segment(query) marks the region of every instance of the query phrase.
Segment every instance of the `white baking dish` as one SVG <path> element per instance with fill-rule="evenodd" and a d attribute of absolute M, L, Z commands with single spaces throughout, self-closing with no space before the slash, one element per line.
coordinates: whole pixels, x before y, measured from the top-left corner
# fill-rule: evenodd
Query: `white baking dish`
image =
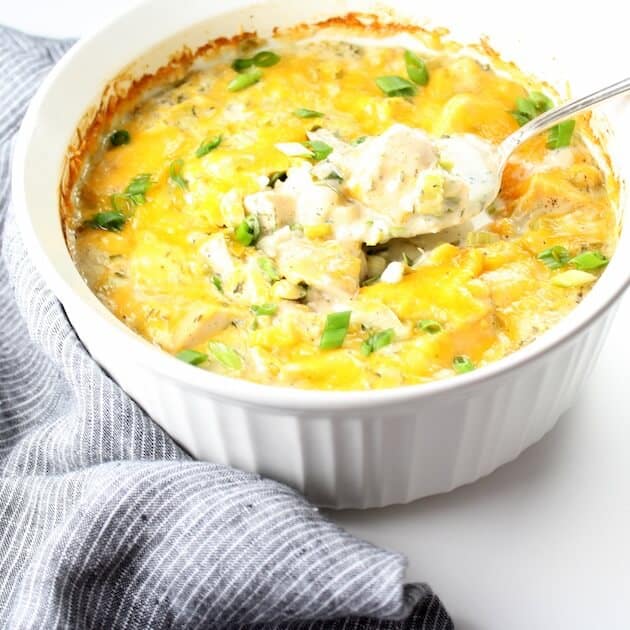
<path fill-rule="evenodd" d="M 177 11 L 168 0 L 149 0 L 80 42 L 55 69 L 37 94 L 24 121 L 15 151 L 13 193 L 21 227 L 31 254 L 90 352 L 157 422 L 196 457 L 256 471 L 295 486 L 318 504 L 337 507 L 368 507 L 408 501 L 476 480 L 513 458 L 545 434 L 570 405 L 594 362 L 619 298 L 630 281 L 630 230 L 624 230 L 616 255 L 590 294 L 567 318 L 533 344 L 492 365 L 453 379 L 417 386 L 369 392 L 321 392 L 269 387 L 212 374 L 181 363 L 132 333 L 102 305 L 83 282 L 66 249 L 57 208 L 62 165 L 68 144 L 85 111 L 99 102 L 105 84 L 127 67 L 132 77 L 155 70 L 184 45 L 194 48 L 208 40 L 250 29 L 266 34 L 270 29 L 344 13 L 350 10 L 374 10 L 374 2 L 320 0 L 316 3 L 190 0 Z M 622 10 L 610 2 L 610 10 L 619 14 L 606 17 L 606 29 L 593 27 L 591 13 L 577 12 L 571 17 L 571 28 L 556 29 L 557 20 L 566 21 L 565 9 L 531 1 L 518 20 L 490 0 L 464 4 L 442 1 L 378 3 L 422 24 L 451 26 L 457 39 L 471 41 L 486 33 L 505 55 L 563 89 L 567 78 L 578 93 L 628 74 L 622 59 L 616 60 L 615 29 L 623 36 Z M 611 129 L 621 138 L 630 131 L 630 105 L 621 99 L 606 109 Z M 612 136 L 609 147 L 621 176 L 630 176 L 630 151 Z M 583 72 L 595 49 L 603 60 L 599 74 Z M 532 16 L 544 6 L 550 14 L 541 23 Z M 583 36 L 588 32 L 596 47 L 585 47 Z"/>

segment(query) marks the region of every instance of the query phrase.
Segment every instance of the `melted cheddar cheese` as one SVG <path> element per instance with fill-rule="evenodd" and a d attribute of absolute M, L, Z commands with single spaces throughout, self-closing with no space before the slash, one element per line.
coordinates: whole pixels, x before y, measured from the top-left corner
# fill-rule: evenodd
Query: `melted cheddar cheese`
<path fill-rule="evenodd" d="M 499 359 L 537 337 L 573 309 L 604 267 L 585 271 L 568 262 L 584 251 L 612 256 L 617 231 L 613 194 L 587 143 L 588 120 L 579 119 L 568 147 L 549 149 L 547 134 L 533 139 L 511 158 L 503 178 L 500 194 L 485 225 L 464 225 L 433 234 L 402 239 L 394 232 L 376 245 L 335 238 L 335 229 L 354 208 L 338 207 L 325 220 L 309 219 L 309 223 L 266 226 L 262 213 L 251 243 L 238 236 L 249 215 L 247 197 L 269 190 L 288 195 L 276 173 L 296 172 L 295 181 L 314 166 L 312 155 L 288 155 L 276 145 L 303 145 L 318 126 L 348 143 L 385 133 L 397 123 L 432 135 L 473 134 L 495 145 L 520 126 L 512 111 L 529 94 L 520 76 L 494 70 L 461 51 L 421 48 L 429 77 L 427 84 L 414 86 L 415 95 L 386 96 L 374 80 L 382 76 L 407 77 L 403 48 L 373 39 L 280 37 L 267 43 L 249 40 L 221 48 L 191 67 L 182 79 L 142 95 L 110 120 L 97 149 L 83 157 L 83 169 L 73 191 L 73 212 L 66 220 L 66 233 L 76 264 L 92 290 L 116 316 L 145 338 L 173 354 L 194 349 L 198 367 L 263 383 L 321 389 L 369 389 L 419 383 L 455 374 L 463 358 L 469 370 Z M 259 69 L 259 81 L 234 92 L 227 87 L 238 75 L 231 62 L 272 48 L 280 61 Z M 319 345 L 330 312 L 352 311 L 346 336 L 339 348 L 323 349 Z M 148 183 L 134 200 L 129 185 L 142 174 Z M 127 131 L 129 141 L 113 147 L 110 134 L 115 130 Z M 304 202 L 331 194 L 319 186 Z M 560 260 L 555 264 L 543 253 L 554 246 Z M 374 346 L 374 336 L 385 331 L 386 344 Z M 203 154 L 200 147 L 209 140 L 219 144 Z M 294 114 L 298 108 L 313 110 L 309 118 Z"/>

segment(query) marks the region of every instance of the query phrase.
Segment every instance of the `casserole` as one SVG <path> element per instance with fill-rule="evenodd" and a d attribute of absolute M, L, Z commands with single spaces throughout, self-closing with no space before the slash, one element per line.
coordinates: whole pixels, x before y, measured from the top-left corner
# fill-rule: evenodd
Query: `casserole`
<path fill-rule="evenodd" d="M 623 232 L 614 258 L 590 294 L 572 313 L 534 343 L 497 363 L 448 381 L 370 392 L 324 392 L 273 388 L 197 371 L 173 360 L 131 333 L 102 306 L 81 279 L 68 254 L 55 208 L 65 151 L 85 110 L 98 104 L 107 83 L 124 69 L 129 81 L 160 67 L 185 44 L 192 49 L 214 38 L 236 34 L 241 27 L 264 34 L 274 27 L 315 20 L 354 9 L 371 10 L 371 3 L 321 3 L 316 7 L 297 7 L 289 3 L 231 3 L 219 9 L 192 2 L 184 14 L 174 17 L 165 2 L 155 1 L 143 4 L 77 46 L 43 84 L 25 119 L 16 150 L 14 170 L 14 194 L 23 231 L 36 262 L 65 307 L 71 321 L 91 353 L 166 430 L 196 457 L 254 470 L 291 484 L 319 504 L 341 507 L 364 507 L 403 502 L 470 482 L 513 458 L 544 434 L 571 403 L 594 360 L 618 298 L 628 283 L 628 233 Z M 399 16 L 414 10 L 416 21 L 430 15 L 434 24 L 468 24 L 461 14 L 455 21 L 446 9 L 430 2 L 419 9 L 405 3 L 393 3 Z M 535 72 L 552 81 L 559 76 L 537 65 L 541 60 L 520 51 Z M 474 32 L 454 33 L 455 39 L 477 39 L 484 28 L 477 20 Z M 612 139 L 610 149 L 616 164 L 627 163 Z M 618 117 L 624 108 L 621 102 L 609 114 Z M 574 51 L 568 41 L 567 54 L 572 62 Z M 562 67 L 560 76 L 573 77 Z M 112 49 L 110 41 L 125 43 Z M 142 26 L 151 22 L 150 34 Z"/>

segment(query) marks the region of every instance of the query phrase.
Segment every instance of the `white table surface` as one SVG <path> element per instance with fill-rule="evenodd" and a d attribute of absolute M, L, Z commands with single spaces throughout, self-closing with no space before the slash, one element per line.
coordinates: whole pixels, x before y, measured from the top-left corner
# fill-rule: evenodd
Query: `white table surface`
<path fill-rule="evenodd" d="M 564 416 L 554 431 L 514 462 L 475 484 L 407 505 L 377 510 L 333 512 L 329 516 L 355 534 L 385 547 L 405 553 L 409 560 L 408 580 L 429 582 L 443 600 L 460 630 L 630 630 L 630 296 L 626 296 L 596 367 L 574 408 Z M 23 0 L 12 2 L 0 2 L 0 21 L 32 32 L 54 36 L 76 36 L 89 31 L 129 4 L 130 0 L 56 0 Z"/>

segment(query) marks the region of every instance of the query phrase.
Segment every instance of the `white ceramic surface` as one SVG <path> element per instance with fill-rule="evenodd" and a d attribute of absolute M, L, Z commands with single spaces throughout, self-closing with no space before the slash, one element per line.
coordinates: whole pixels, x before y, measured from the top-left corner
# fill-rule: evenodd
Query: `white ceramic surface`
<path fill-rule="evenodd" d="M 215 6 L 191 0 L 184 15 L 174 15 L 165 0 L 153 0 L 133 10 L 80 44 L 52 74 L 35 100 L 26 119 L 16 151 L 14 188 L 23 230 L 36 259 L 90 351 L 169 432 L 196 455 L 258 471 L 294 485 L 322 504 L 340 506 L 367 506 L 403 502 L 472 481 L 518 455 L 522 449 L 542 436 L 570 404 L 592 364 L 610 319 L 611 305 L 627 283 L 630 258 L 629 235 L 626 231 L 619 252 L 591 294 L 567 319 L 531 346 L 494 365 L 457 379 L 428 385 L 380 392 L 342 393 L 304 392 L 259 386 L 202 372 L 177 362 L 136 337 L 106 311 L 84 285 L 66 253 L 55 208 L 57 185 L 64 149 L 82 112 L 97 99 L 106 80 L 156 43 L 171 38 L 135 69 L 153 68 L 185 41 L 190 45 L 255 24 L 259 30 L 341 11 L 347 6 L 370 7 L 368 2 L 320 2 L 315 6 L 298 6 L 289 2 L 233 2 Z M 420 6 L 393 2 L 421 17 L 432 15 L 432 23 L 466 26 L 456 33 L 462 39 L 475 39 L 481 30 L 490 32 L 500 49 L 526 67 L 552 80 L 565 76 L 574 80 L 578 92 L 587 87 L 574 40 L 560 41 L 558 59 L 550 65 L 538 49 L 520 40 L 509 21 L 497 23 L 492 30 L 461 10 L 456 17 L 445 3 L 427 2 Z M 619 117 L 625 103 L 608 108 L 615 127 L 623 131 L 628 122 Z M 611 148 L 629 174 L 630 161 L 621 142 Z M 126 42 L 112 49 L 111 41 Z M 140 28 L 149 21 L 152 29 Z"/>

